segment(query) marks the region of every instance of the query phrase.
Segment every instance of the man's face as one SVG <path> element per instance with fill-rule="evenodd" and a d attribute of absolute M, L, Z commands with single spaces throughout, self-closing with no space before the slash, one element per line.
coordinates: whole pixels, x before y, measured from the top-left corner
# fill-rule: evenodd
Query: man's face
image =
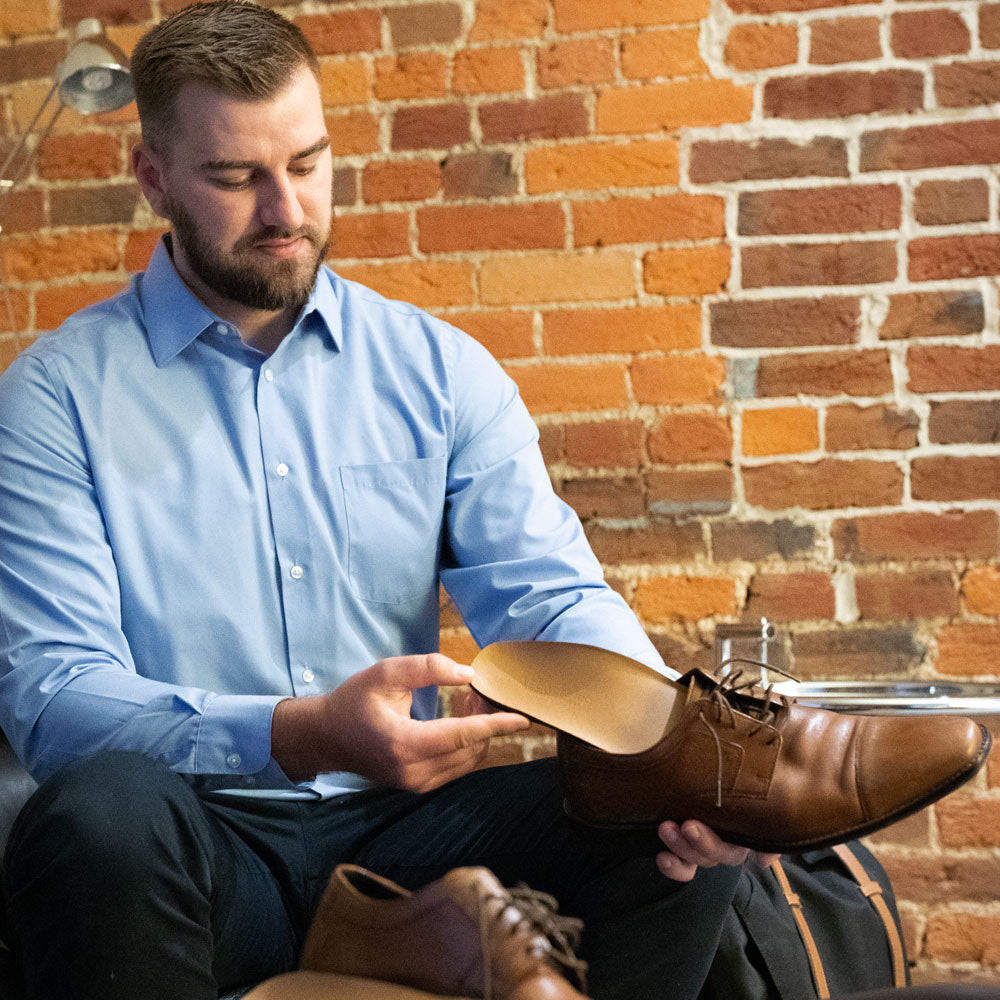
<path fill-rule="evenodd" d="M 226 304 L 272 313 L 299 306 L 307 299 L 328 246 L 331 221 L 331 160 L 317 81 L 307 67 L 302 67 L 273 99 L 251 102 L 226 96 L 202 84 L 189 84 L 178 94 L 175 136 L 158 172 L 158 187 L 147 193 L 155 210 L 173 223 L 175 265 L 193 290 L 221 315 L 227 313 Z"/>

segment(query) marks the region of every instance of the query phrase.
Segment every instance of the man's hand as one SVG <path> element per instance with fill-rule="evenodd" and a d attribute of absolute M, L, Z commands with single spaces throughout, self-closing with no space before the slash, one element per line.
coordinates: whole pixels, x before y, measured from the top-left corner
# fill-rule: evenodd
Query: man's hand
<path fill-rule="evenodd" d="M 696 820 L 689 820 L 681 824 L 670 821 L 660 824 L 658 831 L 660 838 L 669 849 L 657 855 L 657 866 L 665 876 L 678 881 L 691 881 L 699 867 L 713 867 L 720 864 L 731 865 L 740 865 L 752 858 L 765 867 L 778 855 L 753 852 L 746 848 L 724 842 L 709 828 Z"/>
<path fill-rule="evenodd" d="M 486 753 L 491 737 L 511 734 L 529 728 L 529 719 L 515 713 L 503 712 L 421 721 L 410 718 L 412 690 L 429 685 L 467 685 L 474 671 L 438 653 L 388 658 L 354 675 L 330 693 L 315 697 L 288 699 L 277 704 L 272 719 L 272 755 L 292 781 L 303 781 L 325 771 L 351 771 L 382 785 L 418 791 L 428 791 L 474 769 Z"/>

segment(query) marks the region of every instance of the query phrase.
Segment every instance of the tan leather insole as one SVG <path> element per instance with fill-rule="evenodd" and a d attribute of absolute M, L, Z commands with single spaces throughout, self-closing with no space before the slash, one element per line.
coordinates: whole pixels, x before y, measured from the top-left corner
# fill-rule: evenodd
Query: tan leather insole
<path fill-rule="evenodd" d="M 506 641 L 487 645 L 472 662 L 476 674 L 470 685 L 483 696 L 612 753 L 637 753 L 659 741 L 672 724 L 672 713 L 683 708 L 685 688 L 630 657 L 587 645 L 544 641 Z"/>

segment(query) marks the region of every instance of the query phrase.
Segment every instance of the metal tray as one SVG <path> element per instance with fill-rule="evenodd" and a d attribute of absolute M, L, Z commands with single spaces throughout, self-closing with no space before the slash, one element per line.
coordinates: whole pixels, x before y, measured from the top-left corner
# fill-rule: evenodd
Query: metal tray
<path fill-rule="evenodd" d="M 930 715 L 935 714 L 988 715 L 1000 714 L 1000 682 L 960 682 L 944 681 L 880 680 L 876 681 L 785 681 L 774 685 L 775 692 L 795 697 L 802 704 L 839 711 L 878 714 Z"/>

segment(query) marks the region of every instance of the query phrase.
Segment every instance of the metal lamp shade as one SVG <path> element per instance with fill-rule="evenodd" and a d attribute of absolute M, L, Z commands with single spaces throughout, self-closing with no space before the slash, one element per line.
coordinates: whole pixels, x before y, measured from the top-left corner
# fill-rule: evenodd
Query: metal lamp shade
<path fill-rule="evenodd" d="M 122 51 L 100 33 L 99 21 L 96 33 L 91 33 L 91 26 L 84 22 L 80 26 L 80 38 L 71 48 L 65 60 L 57 69 L 58 90 L 61 103 L 83 114 L 88 114 L 116 110 L 128 104 L 134 97 L 130 75 L 127 68 L 128 60 Z"/>

